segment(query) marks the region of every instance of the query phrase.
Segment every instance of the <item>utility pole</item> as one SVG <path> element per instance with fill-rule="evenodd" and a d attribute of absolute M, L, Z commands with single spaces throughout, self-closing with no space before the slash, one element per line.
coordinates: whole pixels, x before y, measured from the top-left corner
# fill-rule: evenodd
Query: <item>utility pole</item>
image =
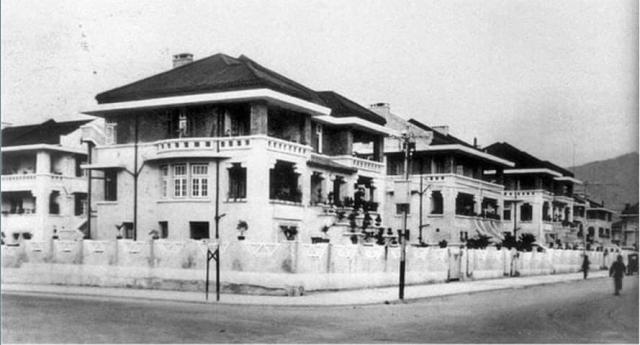
<path fill-rule="evenodd" d="M 406 267 L 406 243 L 408 239 L 407 219 L 411 197 L 411 192 L 409 178 L 409 164 L 411 145 L 409 133 L 407 132 L 403 133 L 402 137 L 404 153 L 404 178 L 407 189 L 407 196 L 408 200 L 403 209 L 403 226 L 401 232 L 398 234 L 401 246 L 401 251 L 399 275 L 399 299 L 404 300 L 405 275 Z"/>

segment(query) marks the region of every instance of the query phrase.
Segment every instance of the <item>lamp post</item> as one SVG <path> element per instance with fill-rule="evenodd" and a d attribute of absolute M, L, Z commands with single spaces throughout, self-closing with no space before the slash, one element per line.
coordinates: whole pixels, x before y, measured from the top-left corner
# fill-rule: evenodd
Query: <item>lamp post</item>
<path fill-rule="evenodd" d="M 409 184 L 409 163 L 411 151 L 415 144 L 415 143 L 411 141 L 408 131 L 402 133 L 401 139 L 404 151 L 404 178 L 407 189 L 407 202 L 404 207 L 403 212 L 403 220 L 402 229 L 399 234 L 399 239 L 401 246 L 401 251 L 399 273 L 399 299 L 404 300 L 405 275 L 406 265 L 406 244 L 409 232 L 407 228 L 407 221 L 409 208 L 411 197 L 411 190 Z"/>

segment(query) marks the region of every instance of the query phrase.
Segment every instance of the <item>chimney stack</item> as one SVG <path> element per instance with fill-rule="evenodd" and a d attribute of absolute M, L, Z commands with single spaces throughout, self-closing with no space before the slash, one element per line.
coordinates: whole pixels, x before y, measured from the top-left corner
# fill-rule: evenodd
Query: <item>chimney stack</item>
<path fill-rule="evenodd" d="M 190 63 L 193 62 L 193 54 L 189 53 L 179 53 L 181 54 L 177 54 L 173 55 L 173 68 L 176 68 Z"/>
<path fill-rule="evenodd" d="M 434 128 L 432 129 L 446 136 L 450 135 L 449 134 L 449 126 L 445 125 L 441 125 L 443 126 L 435 126 L 431 127 Z"/>
<path fill-rule="evenodd" d="M 477 137 L 474 137 L 473 143 L 473 147 L 476 148 L 478 148 Z"/>
<path fill-rule="evenodd" d="M 380 102 L 382 103 L 379 103 L 371 104 L 369 109 L 380 115 L 386 118 L 390 115 L 390 104 L 388 103 Z"/>

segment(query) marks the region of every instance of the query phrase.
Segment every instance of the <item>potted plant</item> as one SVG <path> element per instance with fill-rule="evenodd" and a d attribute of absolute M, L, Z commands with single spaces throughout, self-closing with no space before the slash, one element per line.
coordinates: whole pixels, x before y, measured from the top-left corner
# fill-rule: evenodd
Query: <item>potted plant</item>
<path fill-rule="evenodd" d="M 328 237 L 328 232 L 330 228 L 329 227 L 328 225 L 324 225 L 321 229 L 321 231 L 326 239 L 327 235 Z"/>
<path fill-rule="evenodd" d="M 238 240 L 245 240 L 244 231 L 245 233 L 248 229 L 248 225 L 246 221 L 242 220 L 241 220 L 238 222 L 237 229 L 240 233 L 239 237 L 238 235 Z"/>
<path fill-rule="evenodd" d="M 124 222 L 123 224 L 117 225 L 115 225 L 117 233 L 116 235 L 116 239 L 118 240 L 123 238 L 122 233 L 122 231 L 121 231 L 124 225 Z M 57 237 L 56 232 L 57 232 L 54 228 L 54 237 Z"/>
<path fill-rule="evenodd" d="M 438 243 L 438 244 L 440 248 L 446 248 L 447 246 L 447 241 L 445 240 L 443 240 Z"/>
<path fill-rule="evenodd" d="M 150 235 L 152 240 L 158 240 L 160 238 L 159 233 L 157 230 L 154 229 L 150 231 L 149 234 Z"/>
<path fill-rule="evenodd" d="M 29 232 L 25 232 L 21 234 L 23 235 L 22 236 L 24 240 L 30 240 L 32 238 L 32 234 Z"/>
<path fill-rule="evenodd" d="M 287 240 L 290 241 L 294 240 L 298 232 L 297 227 L 293 226 L 284 226 L 283 225 L 282 230 Z"/>

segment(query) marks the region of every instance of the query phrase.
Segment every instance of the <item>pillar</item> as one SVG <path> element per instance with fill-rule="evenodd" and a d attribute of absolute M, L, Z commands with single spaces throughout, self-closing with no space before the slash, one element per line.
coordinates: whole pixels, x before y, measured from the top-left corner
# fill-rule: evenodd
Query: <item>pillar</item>
<path fill-rule="evenodd" d="M 482 210 L 482 196 L 476 194 L 473 197 L 474 204 L 473 209 L 476 214 L 480 214 Z"/>
<path fill-rule="evenodd" d="M 250 107 L 250 134 L 255 135 L 259 134 L 264 135 L 268 135 L 268 109 L 266 104 L 262 103 L 253 103 Z"/>
<path fill-rule="evenodd" d="M 309 116 L 305 116 L 303 120 L 304 122 L 302 137 L 301 143 L 305 145 L 307 145 L 311 146 L 312 142 L 311 118 Z"/>
<path fill-rule="evenodd" d="M 353 152 L 353 133 L 351 129 L 347 129 L 339 131 L 339 139 L 337 144 L 340 155 L 351 155 Z"/>

